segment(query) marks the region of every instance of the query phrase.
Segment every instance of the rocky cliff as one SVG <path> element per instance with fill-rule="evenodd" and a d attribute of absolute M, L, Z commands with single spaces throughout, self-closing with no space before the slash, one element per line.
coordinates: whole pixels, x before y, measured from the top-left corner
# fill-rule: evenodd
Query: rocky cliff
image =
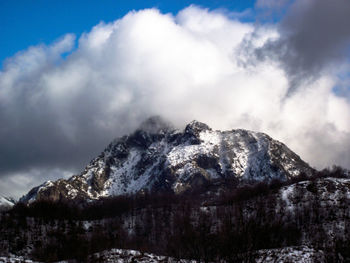
<path fill-rule="evenodd" d="M 93 159 L 80 175 L 76 175 L 67 180 L 61 179 L 54 182 L 49 181 L 33 189 L 20 200 L 24 202 L 29 202 L 40 199 L 59 200 L 63 199 L 86 200 L 92 200 L 104 197 L 138 193 L 144 191 L 169 191 L 177 194 L 189 191 L 196 191 L 203 192 L 222 187 L 233 187 L 242 182 L 270 181 L 274 179 L 287 180 L 303 173 L 309 176 L 314 170 L 285 145 L 262 133 L 239 129 L 227 131 L 215 131 L 205 124 L 194 120 L 186 126 L 184 130 L 178 130 L 174 128 L 170 124 L 158 117 L 154 117 L 147 120 L 133 133 L 114 140 L 107 147 L 97 158 Z"/>

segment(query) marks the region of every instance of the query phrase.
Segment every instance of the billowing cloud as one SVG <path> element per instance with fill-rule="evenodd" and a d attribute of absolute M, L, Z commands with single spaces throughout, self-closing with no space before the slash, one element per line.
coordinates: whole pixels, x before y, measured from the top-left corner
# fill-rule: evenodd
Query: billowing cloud
<path fill-rule="evenodd" d="M 272 0 L 258 0 L 257 5 L 272 11 L 288 6 L 287 13 L 277 27 L 279 37 L 271 39 L 262 46 L 255 50 L 255 54 L 259 60 L 268 59 L 278 60 L 288 75 L 290 82 L 290 91 L 292 91 L 308 82 L 314 81 L 321 76 L 333 71 L 335 66 L 336 72 L 344 63 L 349 64 L 350 46 L 350 7 L 350 2 L 346 0 L 337 0 L 333 1 L 327 0 L 296 0 L 292 1 L 288 0 L 270 1 Z M 350 69 L 349 65 L 346 70 Z"/>
<path fill-rule="evenodd" d="M 161 13 L 155 9 L 131 12 L 121 19 L 108 24 L 100 23 L 77 40 L 69 34 L 50 46 L 34 46 L 6 61 L 0 75 L 0 167 L 1 179 L 0 192 L 7 194 L 14 193 L 10 188 L 17 187 L 17 195 L 43 180 L 66 176 L 70 173 L 76 173 L 112 139 L 131 131 L 143 120 L 152 115 L 161 115 L 180 127 L 193 118 L 202 121 L 217 129 L 245 128 L 265 132 L 284 142 L 314 166 L 320 168 L 336 163 L 350 168 L 350 109 L 348 97 L 334 93 L 333 88 L 337 83 L 337 76 L 332 73 L 319 75 L 289 96 L 290 72 L 276 59 L 265 59 L 249 63 L 241 63 L 244 59 L 249 60 L 248 51 L 266 47 L 272 40 L 284 37 L 275 26 L 258 26 L 238 21 L 226 14 L 192 6 L 183 10 L 175 16 Z M 243 47 L 247 47 L 247 52 L 241 52 Z M 241 44 L 249 40 L 249 46 Z M 14 180 L 25 176 L 26 180 Z"/>

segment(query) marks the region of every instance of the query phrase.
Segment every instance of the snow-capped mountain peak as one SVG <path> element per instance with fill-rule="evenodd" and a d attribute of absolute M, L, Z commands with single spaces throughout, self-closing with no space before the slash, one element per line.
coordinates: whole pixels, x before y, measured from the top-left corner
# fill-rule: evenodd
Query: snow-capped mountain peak
<path fill-rule="evenodd" d="M 61 179 L 55 182 L 46 183 L 31 190 L 21 201 L 31 201 L 39 199 L 59 200 L 64 199 L 97 199 L 104 197 L 137 193 L 144 190 L 153 191 L 167 191 L 178 193 L 195 190 L 205 191 L 209 187 L 219 188 L 245 181 L 257 181 L 277 179 L 286 180 L 301 173 L 310 174 L 313 170 L 285 145 L 271 138 L 266 134 L 239 129 L 228 131 L 215 131 L 205 124 L 197 121 L 193 121 L 187 125 L 183 131 L 177 130 L 170 124 L 158 117 L 152 117 L 141 124 L 139 128 L 133 133 L 114 140 L 98 157 L 91 161 L 80 175 L 76 175 L 67 180 Z"/>

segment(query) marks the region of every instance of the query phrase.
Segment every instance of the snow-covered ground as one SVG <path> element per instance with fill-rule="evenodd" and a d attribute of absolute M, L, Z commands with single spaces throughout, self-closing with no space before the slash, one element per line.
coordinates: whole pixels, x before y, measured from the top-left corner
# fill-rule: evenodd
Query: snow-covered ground
<path fill-rule="evenodd" d="M 8 198 L 6 198 L 0 195 L 0 210 L 2 209 L 6 209 L 10 208 L 14 205 L 14 201 L 13 201 Z"/>
<path fill-rule="evenodd" d="M 273 249 L 259 250 L 256 254 L 255 263 L 273 263 L 294 262 L 303 263 L 326 262 L 326 258 L 322 250 L 317 250 L 304 246 L 300 247 L 288 247 L 277 249 Z"/>
<path fill-rule="evenodd" d="M 260 250 L 252 254 L 256 263 L 271 263 L 294 262 L 302 263 L 325 262 L 325 256 L 323 251 L 304 246 L 299 247 L 288 247 L 277 249 L 270 249 Z M 112 249 L 91 255 L 91 259 L 97 260 L 99 262 L 109 262 L 122 263 L 126 262 L 145 263 L 158 263 L 162 262 L 173 263 L 194 263 L 198 262 L 194 260 L 176 259 L 171 257 L 161 256 L 149 253 L 143 253 L 139 251 L 120 249 Z M 10 257 L 0 257 L 0 263 L 40 263 L 21 257 L 12 256 Z M 72 260 L 63 260 L 55 263 L 67 263 L 72 262 Z"/>
<path fill-rule="evenodd" d="M 25 259 L 25 258 L 21 256 L 17 256 L 13 255 L 14 256 L 4 257 L 0 257 L 0 263 L 38 263 L 35 261 L 33 261 L 29 259 Z"/>

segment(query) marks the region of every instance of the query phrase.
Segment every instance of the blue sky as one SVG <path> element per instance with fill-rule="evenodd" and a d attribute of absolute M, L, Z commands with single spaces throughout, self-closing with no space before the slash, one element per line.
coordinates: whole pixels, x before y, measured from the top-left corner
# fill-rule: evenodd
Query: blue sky
<path fill-rule="evenodd" d="M 123 1 L 109 0 L 17 0 L 0 0 L 0 33 L 1 37 L 0 46 L 0 67 L 5 58 L 13 56 L 17 52 L 25 49 L 33 45 L 37 45 L 42 43 L 49 44 L 63 35 L 67 33 L 73 33 L 78 36 L 82 33 L 88 31 L 95 25 L 101 21 L 108 22 L 115 20 L 122 17 L 131 10 L 138 10 L 146 8 L 156 7 L 164 13 L 170 12 L 174 14 L 185 7 L 193 4 L 212 9 L 222 8 L 234 12 L 238 12 L 254 7 L 254 0 L 204 0 L 188 1 L 184 0 L 168 1 L 151 0 L 147 1 L 135 0 Z"/>

